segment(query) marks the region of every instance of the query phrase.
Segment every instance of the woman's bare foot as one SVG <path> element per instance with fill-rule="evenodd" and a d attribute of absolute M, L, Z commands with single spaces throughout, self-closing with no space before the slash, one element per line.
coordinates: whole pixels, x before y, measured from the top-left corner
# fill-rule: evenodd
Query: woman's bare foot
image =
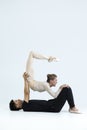
<path fill-rule="evenodd" d="M 69 109 L 69 112 L 72 113 L 81 114 L 77 108 L 75 107 L 73 107 Z"/>
<path fill-rule="evenodd" d="M 60 59 L 55 57 L 50 56 L 48 60 L 48 62 L 52 62 L 52 61 L 56 62 L 60 61 Z"/>

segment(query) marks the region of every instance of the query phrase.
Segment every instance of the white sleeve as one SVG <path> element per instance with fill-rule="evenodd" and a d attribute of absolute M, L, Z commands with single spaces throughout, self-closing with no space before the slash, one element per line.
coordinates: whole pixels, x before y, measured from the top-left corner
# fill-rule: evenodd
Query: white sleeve
<path fill-rule="evenodd" d="M 45 87 L 46 91 L 53 97 L 56 98 L 59 94 L 61 90 L 62 89 L 59 89 L 55 92 L 54 93 L 48 84 L 46 84 Z"/>

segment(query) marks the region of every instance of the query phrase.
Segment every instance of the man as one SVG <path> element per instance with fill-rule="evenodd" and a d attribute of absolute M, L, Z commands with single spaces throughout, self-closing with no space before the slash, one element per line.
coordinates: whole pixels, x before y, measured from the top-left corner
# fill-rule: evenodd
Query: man
<path fill-rule="evenodd" d="M 29 76 L 28 74 L 24 73 L 23 78 L 24 76 L 24 82 L 25 86 L 24 93 L 24 100 L 19 100 L 21 99 L 15 100 L 11 100 L 9 104 L 10 110 L 18 110 L 23 109 L 23 111 L 31 111 L 46 112 L 60 112 L 64 105 L 66 101 L 68 101 L 69 107 L 69 112 L 74 113 L 79 113 L 78 109 L 75 106 L 73 95 L 72 91 L 69 85 L 63 84 L 65 85 L 61 85 L 59 89 L 60 89 L 60 92 L 56 98 L 48 100 L 29 100 L 28 92 L 27 87 L 28 89 L 28 83 L 27 79 Z"/>

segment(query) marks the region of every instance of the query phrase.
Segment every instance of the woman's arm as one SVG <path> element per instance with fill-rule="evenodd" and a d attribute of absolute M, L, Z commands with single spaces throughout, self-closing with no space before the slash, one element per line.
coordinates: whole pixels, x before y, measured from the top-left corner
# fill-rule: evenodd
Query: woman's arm
<path fill-rule="evenodd" d="M 47 91 L 52 97 L 56 98 L 59 94 L 63 88 L 68 87 L 70 86 L 66 84 L 61 85 L 57 91 L 55 92 L 53 92 L 48 83 L 45 85 L 46 92 Z"/>
<path fill-rule="evenodd" d="M 61 88 L 59 88 L 56 92 L 52 91 L 52 90 L 49 85 L 50 84 L 46 84 L 45 86 L 45 90 L 53 97 L 56 98 L 59 94 L 61 92 Z"/>

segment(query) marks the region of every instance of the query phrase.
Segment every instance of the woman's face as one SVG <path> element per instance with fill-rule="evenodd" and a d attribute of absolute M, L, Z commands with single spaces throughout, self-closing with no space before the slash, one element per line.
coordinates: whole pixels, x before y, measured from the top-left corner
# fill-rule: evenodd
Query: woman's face
<path fill-rule="evenodd" d="M 51 87 L 52 86 L 56 86 L 58 80 L 57 79 L 56 77 L 54 80 L 50 80 Z"/>

